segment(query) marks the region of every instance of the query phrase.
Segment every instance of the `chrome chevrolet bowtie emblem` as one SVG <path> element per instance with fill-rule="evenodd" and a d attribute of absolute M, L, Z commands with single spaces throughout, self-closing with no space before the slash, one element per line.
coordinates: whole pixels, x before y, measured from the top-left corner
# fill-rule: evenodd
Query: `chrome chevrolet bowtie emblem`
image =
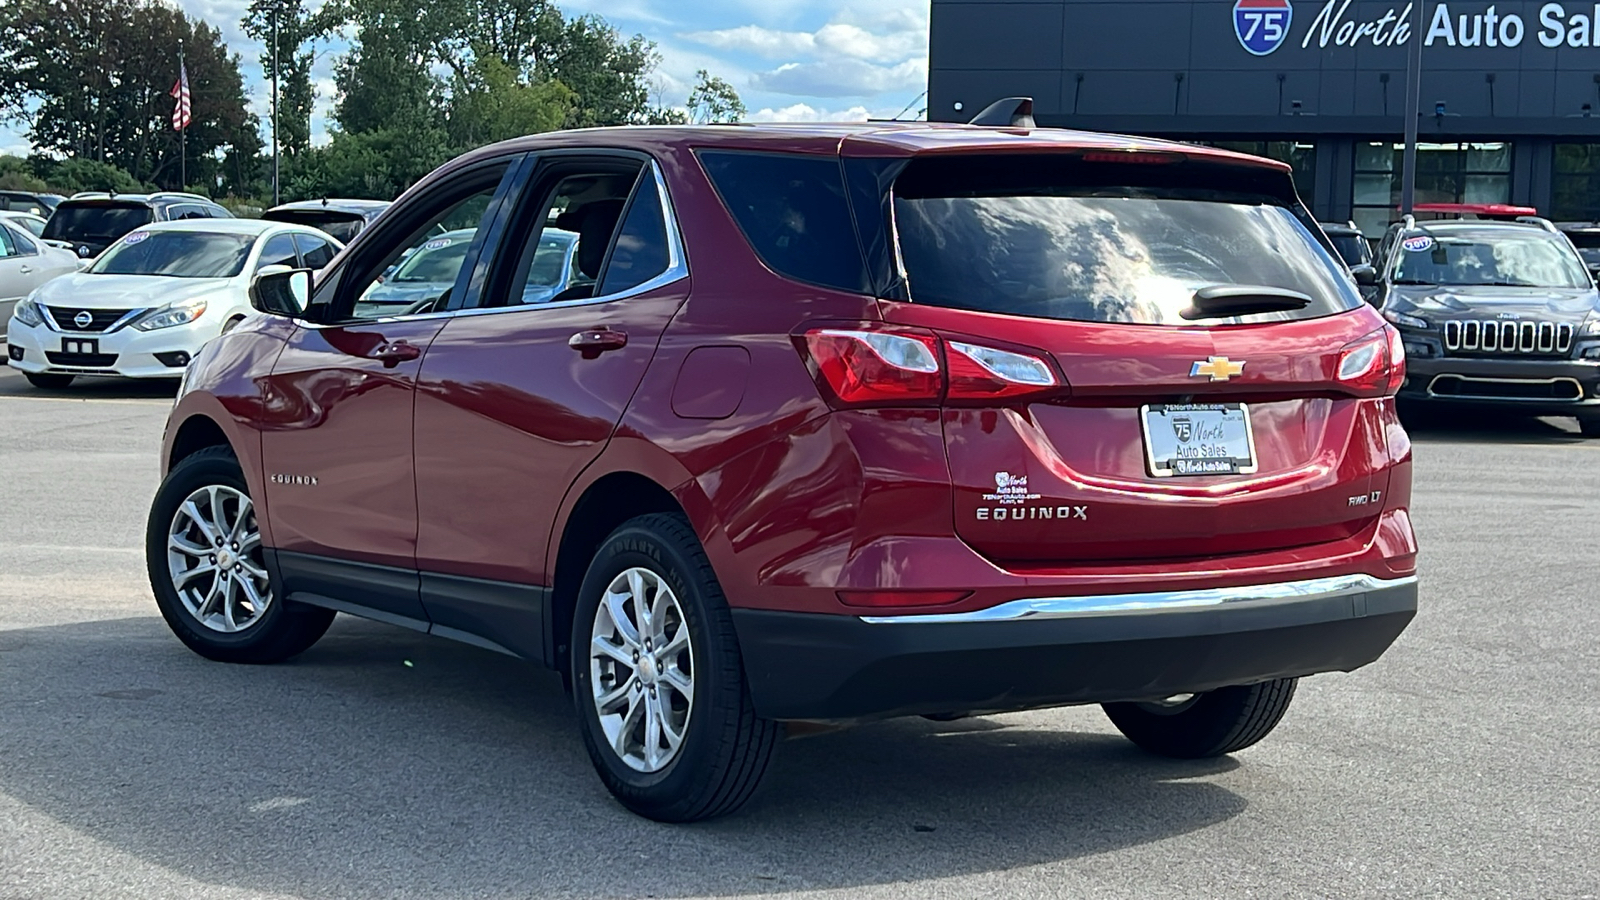
<path fill-rule="evenodd" d="M 72 321 L 79 329 L 86 329 L 92 324 L 93 320 L 92 314 L 87 311 L 80 311 L 74 317 Z"/>
<path fill-rule="evenodd" d="M 1192 363 L 1190 377 L 1208 377 L 1212 382 L 1227 381 L 1232 377 L 1241 374 L 1245 364 L 1244 361 L 1235 362 L 1224 356 L 1220 357 L 1212 356 L 1206 360 Z"/>

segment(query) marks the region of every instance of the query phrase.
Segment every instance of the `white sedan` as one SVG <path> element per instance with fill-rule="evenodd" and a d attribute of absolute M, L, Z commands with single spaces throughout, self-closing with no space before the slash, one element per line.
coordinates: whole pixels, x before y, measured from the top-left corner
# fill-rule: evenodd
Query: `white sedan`
<path fill-rule="evenodd" d="M 64 389 L 79 375 L 143 378 L 177 378 L 206 341 L 228 330 L 252 313 L 247 292 L 257 274 L 270 267 L 321 269 L 342 247 L 334 238 L 310 227 L 248 219 L 196 219 L 151 224 L 132 231 L 107 249 L 83 272 L 59 277 L 38 288 L 15 308 L 8 328 L 10 365 L 22 372 L 36 388 Z"/>
<path fill-rule="evenodd" d="M 0 349 L 3 349 L 6 333 L 4 323 L 10 316 L 13 306 L 39 286 L 60 275 L 77 271 L 80 267 L 75 253 L 50 246 L 33 235 L 16 217 L 24 214 L 0 213 Z"/>

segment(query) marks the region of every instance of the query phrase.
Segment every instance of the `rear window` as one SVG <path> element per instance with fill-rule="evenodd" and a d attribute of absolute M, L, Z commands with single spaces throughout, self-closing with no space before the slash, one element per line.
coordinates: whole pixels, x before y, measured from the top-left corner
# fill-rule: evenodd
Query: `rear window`
<path fill-rule="evenodd" d="M 61 204 L 47 221 L 43 238 L 68 241 L 87 240 L 104 242 L 116 239 L 141 226 L 150 223 L 153 217 L 151 209 L 143 204 Z"/>
<path fill-rule="evenodd" d="M 794 280 L 856 293 L 869 293 L 866 271 L 847 200 L 838 159 L 830 156 L 702 151 L 699 157 L 715 188 L 758 256 L 771 270 Z"/>
<path fill-rule="evenodd" d="M 330 235 L 343 244 L 348 244 L 363 228 L 366 221 L 361 216 L 343 212 L 311 210 L 275 210 L 264 214 L 262 218 L 316 228 Z"/>
<path fill-rule="evenodd" d="M 1343 268 L 1324 248 L 1284 197 L 1228 188 L 1228 176 L 1215 166 L 1098 164 L 1063 158 L 972 158 L 912 163 L 895 183 L 893 210 L 911 301 L 932 305 L 1060 320 L 1157 325 L 1195 325 L 1179 316 L 1199 289 L 1215 285 L 1250 285 L 1286 289 L 1310 295 L 1312 303 L 1302 309 L 1205 320 L 1206 325 L 1313 318 L 1356 308 L 1361 301 Z M 1261 173 L 1240 172 L 1235 180 L 1247 188 L 1252 178 L 1269 187 Z"/>
<path fill-rule="evenodd" d="M 1365 238 L 1358 235 L 1341 235 L 1329 235 L 1331 241 L 1343 260 L 1349 265 L 1354 266 L 1370 262 L 1370 247 Z"/>
<path fill-rule="evenodd" d="M 184 231 L 145 231 L 131 234 L 105 252 L 88 271 L 93 274 L 150 275 L 195 278 L 212 278 L 231 277 L 241 272 L 255 240 L 254 236 L 233 234 L 212 234 Z"/>

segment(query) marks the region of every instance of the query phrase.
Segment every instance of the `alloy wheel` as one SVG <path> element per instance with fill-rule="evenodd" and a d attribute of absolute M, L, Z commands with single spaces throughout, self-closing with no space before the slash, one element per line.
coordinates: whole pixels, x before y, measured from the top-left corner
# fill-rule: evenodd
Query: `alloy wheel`
<path fill-rule="evenodd" d="M 261 537 L 249 496 L 227 485 L 207 485 L 192 492 L 178 507 L 168 532 L 167 547 L 168 568 L 174 589 L 185 610 L 202 626 L 214 632 L 237 633 L 257 624 L 274 600 L 262 556 Z"/>
<path fill-rule="evenodd" d="M 590 643 L 590 663 L 593 698 L 602 732 L 616 756 L 636 772 L 653 773 L 665 769 L 681 750 L 694 704 L 694 679 L 690 633 L 680 602 L 670 586 L 656 573 L 647 568 L 631 567 L 618 574 L 605 590 L 595 614 Z"/>

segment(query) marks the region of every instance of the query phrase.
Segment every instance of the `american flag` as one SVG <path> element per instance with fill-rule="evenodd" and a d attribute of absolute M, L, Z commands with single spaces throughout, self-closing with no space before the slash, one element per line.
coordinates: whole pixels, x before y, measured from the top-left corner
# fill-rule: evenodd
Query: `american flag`
<path fill-rule="evenodd" d="M 170 95 L 177 100 L 172 116 L 172 123 L 175 130 L 184 131 L 192 121 L 191 96 L 190 87 L 185 64 L 180 63 L 180 75 L 178 80 L 170 91 Z"/>

